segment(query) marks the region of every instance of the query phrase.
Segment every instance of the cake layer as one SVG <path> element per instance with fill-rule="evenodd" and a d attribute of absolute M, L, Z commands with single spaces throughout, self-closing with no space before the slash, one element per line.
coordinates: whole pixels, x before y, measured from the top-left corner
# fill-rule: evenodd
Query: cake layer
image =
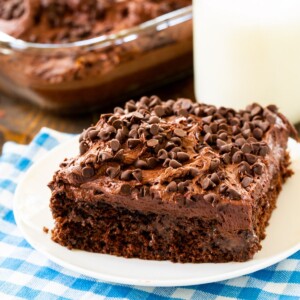
<path fill-rule="evenodd" d="M 293 128 L 273 105 L 266 108 L 254 104 L 239 112 L 229 109 L 194 103 L 187 99 L 171 100 L 163 102 L 157 97 L 143 97 L 137 104 L 129 100 L 124 109 L 116 108 L 114 114 L 102 115 L 98 123 L 84 131 L 80 138 L 80 153 L 78 157 L 65 160 L 51 182 L 52 196 L 50 205 L 56 225 L 52 235 L 55 241 L 70 248 L 148 259 L 169 259 L 173 261 L 192 262 L 243 260 L 250 259 L 258 249 L 283 181 L 290 173 L 287 168 L 288 158 L 286 151 L 288 136 L 295 133 Z M 150 246 L 153 236 L 155 241 L 164 240 L 157 250 Z M 193 240 L 197 246 L 189 248 Z"/>
<path fill-rule="evenodd" d="M 254 225 L 254 232 L 249 228 L 241 229 L 231 232 L 224 228 L 222 218 L 218 218 L 226 207 L 219 207 L 214 219 L 199 218 L 195 216 L 188 219 L 184 213 L 180 216 L 175 216 L 171 214 L 157 213 L 148 213 L 108 204 L 103 200 L 97 200 L 88 202 L 79 200 L 74 206 L 74 199 L 67 198 L 66 194 L 62 193 L 52 203 L 52 212 L 62 224 L 53 231 L 53 240 L 71 249 L 79 249 L 131 258 L 135 257 L 144 259 L 163 260 L 170 260 L 176 262 L 212 262 L 245 261 L 251 258 L 261 247 L 259 243 L 264 237 L 264 231 L 275 205 L 277 197 L 286 178 L 289 174 L 287 167 L 289 163 L 287 156 L 281 165 L 282 172 L 275 174 L 267 193 L 260 199 L 261 203 L 255 214 L 254 219 L 258 223 Z"/>

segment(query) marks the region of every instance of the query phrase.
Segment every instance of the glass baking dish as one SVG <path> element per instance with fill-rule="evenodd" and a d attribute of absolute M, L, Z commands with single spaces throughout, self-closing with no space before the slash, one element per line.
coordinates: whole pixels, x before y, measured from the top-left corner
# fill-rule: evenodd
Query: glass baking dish
<path fill-rule="evenodd" d="M 192 71 L 192 5 L 184 8 L 168 13 L 129 29 L 120 31 L 116 34 L 112 34 L 78 42 L 62 44 L 42 44 L 25 42 L 0 34 L 0 90 L 16 98 L 24 99 L 37 104 L 42 108 L 62 113 L 71 113 L 87 111 L 115 104 L 136 95 L 147 92 L 153 88 L 184 76 Z"/>

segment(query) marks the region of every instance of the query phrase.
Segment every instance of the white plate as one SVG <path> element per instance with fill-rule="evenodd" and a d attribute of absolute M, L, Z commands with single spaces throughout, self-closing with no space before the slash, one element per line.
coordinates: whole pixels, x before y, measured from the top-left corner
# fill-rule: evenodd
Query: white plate
<path fill-rule="evenodd" d="M 263 249 L 256 254 L 252 260 L 242 263 L 221 263 L 187 264 L 173 263 L 166 261 L 149 261 L 137 259 L 127 259 L 108 255 L 91 253 L 77 250 L 69 250 L 53 242 L 50 238 L 50 234 L 46 234 L 42 231 L 43 226 L 53 229 L 53 222 L 49 208 L 50 191 L 47 185 L 59 164 L 64 158 L 76 155 L 78 151 L 78 143 L 76 138 L 53 150 L 41 160 L 33 165 L 18 186 L 14 201 L 14 213 L 17 224 L 22 231 L 26 239 L 34 248 L 43 253 L 51 260 L 66 268 L 91 277 L 110 282 L 147 286 L 181 286 L 208 283 L 232 278 L 253 272 L 274 264 L 296 252 L 300 249 L 300 220 L 299 216 L 300 206 L 299 188 L 300 176 L 300 147 L 291 139 L 289 143 L 293 164 L 294 176 L 287 181 L 279 197 L 277 208 L 272 215 L 267 231 L 267 237 L 263 242 Z"/>

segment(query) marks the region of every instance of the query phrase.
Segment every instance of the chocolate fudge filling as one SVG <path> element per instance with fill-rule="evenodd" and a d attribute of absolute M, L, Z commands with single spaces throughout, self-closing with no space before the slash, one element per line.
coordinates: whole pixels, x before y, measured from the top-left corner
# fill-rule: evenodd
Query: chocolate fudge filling
<path fill-rule="evenodd" d="M 166 259 L 183 262 L 242 261 L 249 259 L 261 248 L 260 243 L 283 182 L 292 172 L 288 169 L 289 159 L 286 149 L 288 136 L 297 134 L 295 130 L 273 105 L 264 108 L 257 104 L 250 105 L 245 110 L 237 111 L 227 108 L 195 103 L 187 99 L 171 100 L 164 102 L 157 96 L 141 98 L 139 102 L 129 101 L 124 108 L 116 107 L 113 114 L 101 115 L 99 122 L 82 133 L 79 140 L 79 157 L 64 160 L 49 186 L 53 192 L 50 205 L 56 224 L 51 236 L 53 240 L 67 247 L 144 259 Z"/>

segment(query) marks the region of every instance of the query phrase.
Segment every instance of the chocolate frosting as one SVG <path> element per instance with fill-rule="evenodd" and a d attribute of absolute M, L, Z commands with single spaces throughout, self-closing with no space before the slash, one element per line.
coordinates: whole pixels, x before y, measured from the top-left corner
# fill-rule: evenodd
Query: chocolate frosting
<path fill-rule="evenodd" d="M 80 154 L 74 158 L 66 159 L 61 165 L 61 169 L 56 172 L 50 185 L 53 193 L 65 193 L 69 199 L 78 199 L 86 201 L 102 201 L 117 207 L 125 207 L 130 210 L 142 211 L 146 213 L 167 214 L 180 217 L 184 216 L 188 218 L 197 217 L 207 220 L 217 219 L 224 229 L 230 232 L 253 229 L 253 211 L 260 197 L 269 189 L 271 179 L 276 172 L 280 172 L 280 162 L 284 156 L 288 135 L 293 133 L 293 128 L 274 106 L 263 107 L 255 103 L 240 111 L 227 108 L 195 103 L 188 99 L 169 100 L 164 102 L 157 96 L 141 98 L 139 102 L 130 101 L 126 103 L 125 109 L 116 108 L 114 114 L 101 115 L 97 124 L 83 131 L 79 139 Z M 250 238 L 256 238 L 254 232 Z"/>

